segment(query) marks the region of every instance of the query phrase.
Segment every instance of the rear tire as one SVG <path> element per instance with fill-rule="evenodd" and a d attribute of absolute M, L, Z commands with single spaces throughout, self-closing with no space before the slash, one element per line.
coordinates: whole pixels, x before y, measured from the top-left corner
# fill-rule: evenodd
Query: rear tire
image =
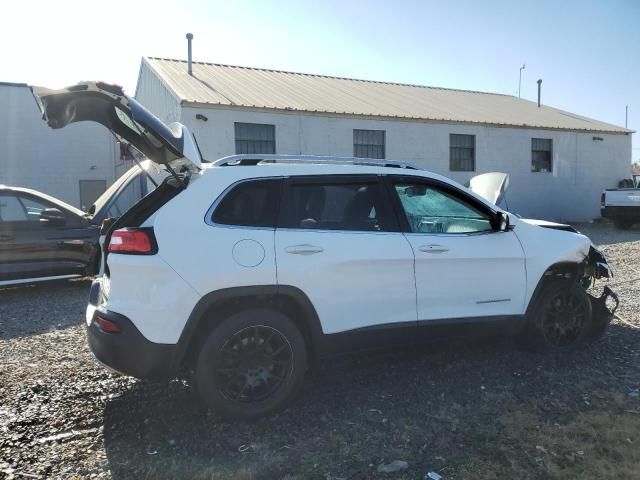
<path fill-rule="evenodd" d="M 593 315 L 591 302 L 588 295 L 580 285 L 570 280 L 553 280 L 543 287 L 528 315 L 527 324 L 523 335 L 524 344 L 531 350 L 541 352 L 557 351 L 574 347 L 584 344 L 591 327 Z"/>
<path fill-rule="evenodd" d="M 253 309 L 231 314 L 211 331 L 201 347 L 196 363 L 195 376 L 196 387 L 200 395 L 210 408 L 225 418 L 251 420 L 267 415 L 283 408 L 295 395 L 301 386 L 307 367 L 307 351 L 304 338 L 294 323 L 282 313 L 267 309 Z"/>
<path fill-rule="evenodd" d="M 617 219 L 613 221 L 614 225 L 617 229 L 624 230 L 629 230 L 632 226 L 633 225 L 633 221 L 629 220 Z"/>

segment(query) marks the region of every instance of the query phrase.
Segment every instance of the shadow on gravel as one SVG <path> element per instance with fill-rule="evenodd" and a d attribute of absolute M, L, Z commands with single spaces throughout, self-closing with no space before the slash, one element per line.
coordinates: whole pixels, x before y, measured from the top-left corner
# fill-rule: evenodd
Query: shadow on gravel
<path fill-rule="evenodd" d="M 535 454 L 542 455 L 517 428 L 519 416 L 529 415 L 528 435 L 538 435 L 540 422 L 550 427 L 547 441 L 552 442 L 556 424 L 575 424 L 580 436 L 580 419 L 588 412 L 611 414 L 609 400 L 614 394 L 626 401 L 628 393 L 638 388 L 640 330 L 614 323 L 606 337 L 584 350 L 539 356 L 517 350 L 509 339 L 470 340 L 441 343 L 417 349 L 357 355 L 328 363 L 308 379 L 300 395 L 286 411 L 252 423 L 227 423 L 203 409 L 186 383 L 175 381 L 161 384 L 138 382 L 106 403 L 104 414 L 104 442 L 112 478 L 241 478 L 254 479 L 289 478 L 388 478 L 376 472 L 378 464 L 398 459 L 409 461 L 409 468 L 393 478 L 423 478 L 428 469 L 468 477 L 463 472 L 478 465 L 491 466 L 500 478 L 547 478 L 554 459 L 540 461 Z M 607 456 L 611 452 L 605 447 L 595 450 L 593 460 Z M 570 469 L 563 473 L 573 476 Z"/>
<path fill-rule="evenodd" d="M 48 331 L 64 329 L 80 323 L 84 320 L 84 316 L 91 280 L 87 279 L 74 279 L 0 288 L 0 340 L 4 340 L 40 334 Z"/>

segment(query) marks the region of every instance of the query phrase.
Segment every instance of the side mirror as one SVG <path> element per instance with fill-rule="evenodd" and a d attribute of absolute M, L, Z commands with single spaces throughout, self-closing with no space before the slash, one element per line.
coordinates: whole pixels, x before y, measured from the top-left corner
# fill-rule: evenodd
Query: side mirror
<path fill-rule="evenodd" d="M 59 209 L 55 208 L 47 208 L 41 212 L 40 217 L 40 221 L 45 222 L 49 225 L 54 226 L 62 226 L 66 224 L 66 219 L 63 213 Z"/>
<path fill-rule="evenodd" d="M 404 193 L 409 197 L 413 197 L 422 196 L 426 195 L 427 191 L 427 187 L 423 185 L 414 185 L 405 188 Z"/>
<path fill-rule="evenodd" d="M 496 230 L 501 231 L 509 231 L 512 227 L 509 220 L 509 214 L 502 211 L 498 211 L 495 217 L 495 221 L 494 225 Z"/>

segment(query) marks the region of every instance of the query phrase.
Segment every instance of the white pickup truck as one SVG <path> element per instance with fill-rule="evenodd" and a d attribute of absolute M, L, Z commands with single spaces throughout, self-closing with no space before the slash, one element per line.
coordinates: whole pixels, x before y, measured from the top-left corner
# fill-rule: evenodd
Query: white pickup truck
<path fill-rule="evenodd" d="M 640 223 L 640 175 L 633 175 L 633 186 L 628 188 L 608 189 L 604 190 L 601 195 L 601 216 L 612 220 L 617 228 L 626 230 L 636 223 Z"/>

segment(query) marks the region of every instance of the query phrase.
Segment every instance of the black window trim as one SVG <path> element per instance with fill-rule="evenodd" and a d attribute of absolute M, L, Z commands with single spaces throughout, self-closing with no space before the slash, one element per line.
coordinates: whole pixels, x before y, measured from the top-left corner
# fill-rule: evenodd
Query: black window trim
<path fill-rule="evenodd" d="M 204 220 L 206 224 L 214 227 L 235 229 L 254 230 L 260 230 L 275 231 L 280 217 L 280 212 L 283 195 L 283 184 L 286 177 L 284 176 L 267 176 L 263 177 L 254 177 L 241 179 L 233 183 L 224 189 L 214 201 L 205 214 Z M 259 181 L 263 181 L 266 180 L 279 180 L 280 193 L 276 208 L 276 225 L 272 226 L 258 226 L 244 225 L 226 224 L 218 223 L 213 221 L 213 213 L 219 205 L 234 188 L 243 183 Z"/>
<path fill-rule="evenodd" d="M 404 175 L 385 175 L 384 178 L 387 193 L 391 198 L 391 203 L 400 226 L 401 230 L 404 234 L 417 235 L 444 236 L 469 236 L 482 235 L 499 232 L 499 231 L 493 223 L 497 211 L 489 207 L 485 204 L 463 191 L 447 183 L 431 178 L 418 176 Z M 470 204 L 481 212 L 486 214 L 490 217 L 492 229 L 487 231 L 458 233 L 428 233 L 412 232 L 406 216 L 401 201 L 395 190 L 394 183 L 409 182 L 419 183 L 434 187 L 444 191 L 454 197 Z"/>
<path fill-rule="evenodd" d="M 377 174 L 321 174 L 319 175 L 296 175 L 287 177 L 284 182 L 277 225 L 278 230 L 306 232 L 341 233 L 364 234 L 379 234 L 400 233 L 401 229 L 396 212 L 391 206 L 392 202 L 387 189 L 384 183 L 383 175 Z M 355 184 L 353 183 L 378 184 L 382 202 L 386 209 L 384 217 L 381 218 L 381 230 L 377 231 L 363 230 L 317 229 L 298 228 L 292 227 L 286 225 L 286 205 L 290 205 L 292 202 L 283 201 L 291 199 L 291 186 L 299 184 Z"/>

